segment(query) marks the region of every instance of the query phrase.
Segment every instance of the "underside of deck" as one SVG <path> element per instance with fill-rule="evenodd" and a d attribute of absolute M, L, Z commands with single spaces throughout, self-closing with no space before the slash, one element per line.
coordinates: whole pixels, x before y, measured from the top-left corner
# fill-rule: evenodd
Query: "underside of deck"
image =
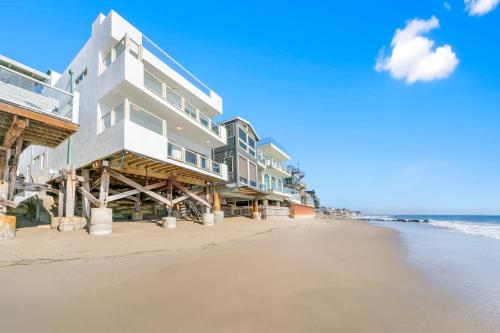
<path fill-rule="evenodd" d="M 196 185 L 206 185 L 207 182 L 214 183 L 221 183 L 224 181 L 216 176 L 212 176 L 201 170 L 197 171 L 181 166 L 147 157 L 136 153 L 125 150 L 114 154 L 106 158 L 109 164 L 110 169 L 117 171 L 142 182 L 153 179 L 162 180 L 173 179 L 185 184 Z"/>
<path fill-rule="evenodd" d="M 2 146 L 5 148 L 11 148 L 15 141 L 15 135 L 23 135 L 23 148 L 33 144 L 53 148 L 57 146 L 78 130 L 79 126 L 73 123 L 48 115 L 25 108 L 10 104 L 0 101 L 0 142 L 6 143 Z"/>

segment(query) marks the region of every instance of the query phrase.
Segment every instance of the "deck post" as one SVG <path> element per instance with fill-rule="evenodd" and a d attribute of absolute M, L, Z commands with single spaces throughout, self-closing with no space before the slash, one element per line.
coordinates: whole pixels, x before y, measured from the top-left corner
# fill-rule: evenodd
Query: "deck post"
<path fill-rule="evenodd" d="M 85 191 L 90 192 L 90 173 L 88 169 L 81 169 L 81 174 L 83 178 L 83 182 L 82 186 Z M 88 199 L 87 199 L 85 195 L 82 195 L 82 216 L 86 218 L 90 218 L 90 203 Z"/>
<path fill-rule="evenodd" d="M 258 200 L 253 200 L 252 203 L 252 218 L 258 220 L 262 219 L 261 218 L 261 215 L 259 211 L 258 204 Z"/>
<path fill-rule="evenodd" d="M 216 224 L 218 224 L 223 223 L 224 219 L 224 211 L 221 210 L 220 200 L 220 196 L 218 192 L 216 192 L 214 187 L 212 185 L 213 208 L 214 218 Z"/>
<path fill-rule="evenodd" d="M 168 199 L 171 203 L 173 199 L 173 186 L 171 181 L 169 179 L 167 182 L 167 201 Z M 167 215 L 168 217 L 172 217 L 173 208 L 172 206 L 174 205 L 168 205 L 166 206 L 167 210 Z"/>
<path fill-rule="evenodd" d="M 106 208 L 107 208 L 108 199 L 109 191 L 110 175 L 107 167 L 103 167 L 103 170 L 101 174 L 100 189 L 99 200 L 101 203 L 101 207 Z"/>
<path fill-rule="evenodd" d="M 8 177 L 9 187 L 8 200 L 13 200 L 14 198 L 16 181 L 17 175 L 16 176 L 18 166 L 19 158 L 22 151 L 23 139 L 22 133 L 15 141 L 15 148 L 13 149 L 14 153 L 10 158 L 9 173 Z"/>
<path fill-rule="evenodd" d="M 64 213 L 64 205 L 65 199 L 64 201 L 65 193 L 65 186 L 63 182 L 60 182 L 59 185 L 58 204 L 58 217 L 63 217 Z"/>
<path fill-rule="evenodd" d="M 65 173 L 66 179 L 66 184 L 65 191 L 66 189 L 65 202 L 65 217 L 73 217 L 75 210 L 76 188 L 76 171 L 74 166 L 67 168 Z"/>

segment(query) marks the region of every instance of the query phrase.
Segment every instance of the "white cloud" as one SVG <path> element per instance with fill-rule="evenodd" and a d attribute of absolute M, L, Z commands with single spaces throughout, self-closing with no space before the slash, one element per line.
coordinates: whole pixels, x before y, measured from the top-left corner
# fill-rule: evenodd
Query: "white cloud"
<path fill-rule="evenodd" d="M 379 72 L 388 71 L 395 79 L 403 79 L 410 84 L 419 81 L 429 81 L 447 78 L 453 73 L 459 62 L 450 45 L 444 45 L 436 48 L 433 41 L 423 35 L 439 27 L 439 20 L 434 16 L 428 20 L 416 19 L 409 21 L 404 29 L 397 29 L 391 44 L 392 52 L 387 57 L 382 49 L 376 63 L 375 69 Z"/>
<path fill-rule="evenodd" d="M 495 9 L 500 2 L 500 0 L 464 0 L 466 8 L 470 15 L 475 16 L 481 16 L 486 14 Z"/>
<path fill-rule="evenodd" d="M 450 9 L 452 8 L 450 3 L 446 1 L 443 3 L 444 8 L 448 11 L 452 10 Z"/>

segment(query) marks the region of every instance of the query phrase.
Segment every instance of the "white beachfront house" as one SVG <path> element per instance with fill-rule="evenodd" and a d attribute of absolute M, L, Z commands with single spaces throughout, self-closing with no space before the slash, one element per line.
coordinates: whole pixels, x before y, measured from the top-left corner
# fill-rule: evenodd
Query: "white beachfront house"
<path fill-rule="evenodd" d="M 226 144 L 226 129 L 211 120 L 222 113 L 222 98 L 208 88 L 134 27 L 112 10 L 106 17 L 100 13 L 92 25 L 92 33 L 85 45 L 57 81 L 56 86 L 66 86 L 73 81 L 74 90 L 80 93 L 80 131 L 71 139 L 69 163 L 79 168 L 123 151 L 131 152 L 153 159 L 178 166 L 220 180 L 228 179 L 226 169 L 221 165 L 211 160 L 212 149 Z M 48 153 L 46 160 L 48 169 L 59 170 L 67 165 L 68 146 L 64 144 Z"/>
<path fill-rule="evenodd" d="M 204 84 L 137 29 L 112 10 L 108 15 L 99 14 L 92 25 L 91 36 L 67 68 L 59 77 L 55 85 L 59 87 L 69 87 L 80 94 L 79 131 L 68 141 L 53 149 L 35 147 L 25 153 L 24 163 L 20 167 L 20 173 L 30 167 L 32 176 L 39 181 L 51 179 L 57 171 L 71 164 L 78 170 L 89 169 L 93 178 L 93 166 L 109 168 L 131 177 L 135 177 L 135 182 L 145 186 L 153 180 L 175 180 L 185 191 L 187 185 L 203 186 L 227 180 L 227 166 L 212 160 L 212 152 L 214 148 L 226 145 L 226 129 L 212 119 L 222 114 L 222 98 Z M 31 169 L 36 157 L 44 155 L 44 166 Z M 107 203 L 107 190 L 103 195 L 101 187 L 101 207 Z M 167 206 L 173 207 L 172 198 L 162 200 Z M 140 187 L 140 193 L 151 194 L 151 189 Z M 153 193 L 153 199 L 161 200 Z"/>
<path fill-rule="evenodd" d="M 286 163 L 290 161 L 291 157 L 281 145 L 277 141 L 272 138 L 264 138 L 259 142 L 257 147 L 259 158 L 266 167 L 262 173 L 262 181 L 268 194 L 267 198 L 270 205 L 284 205 L 286 201 L 300 203 L 300 194 L 296 191 L 286 186 L 288 180 L 291 176 L 289 168 L 287 168 Z"/>

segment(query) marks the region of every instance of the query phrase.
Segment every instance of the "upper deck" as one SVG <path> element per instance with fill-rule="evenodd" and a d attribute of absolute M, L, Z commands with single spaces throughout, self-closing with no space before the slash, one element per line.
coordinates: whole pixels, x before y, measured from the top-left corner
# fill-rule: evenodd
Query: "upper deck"
<path fill-rule="evenodd" d="M 52 86 L 46 82 L 49 78 L 44 74 L 3 56 L 0 56 L 0 139 L 5 148 L 9 148 L 13 143 L 11 139 L 14 132 L 23 132 L 23 140 L 25 146 L 33 144 L 51 147 L 57 146 L 78 130 L 78 107 L 79 101 L 77 93 L 70 93 Z M 23 126 L 22 130 L 17 127 Z"/>

